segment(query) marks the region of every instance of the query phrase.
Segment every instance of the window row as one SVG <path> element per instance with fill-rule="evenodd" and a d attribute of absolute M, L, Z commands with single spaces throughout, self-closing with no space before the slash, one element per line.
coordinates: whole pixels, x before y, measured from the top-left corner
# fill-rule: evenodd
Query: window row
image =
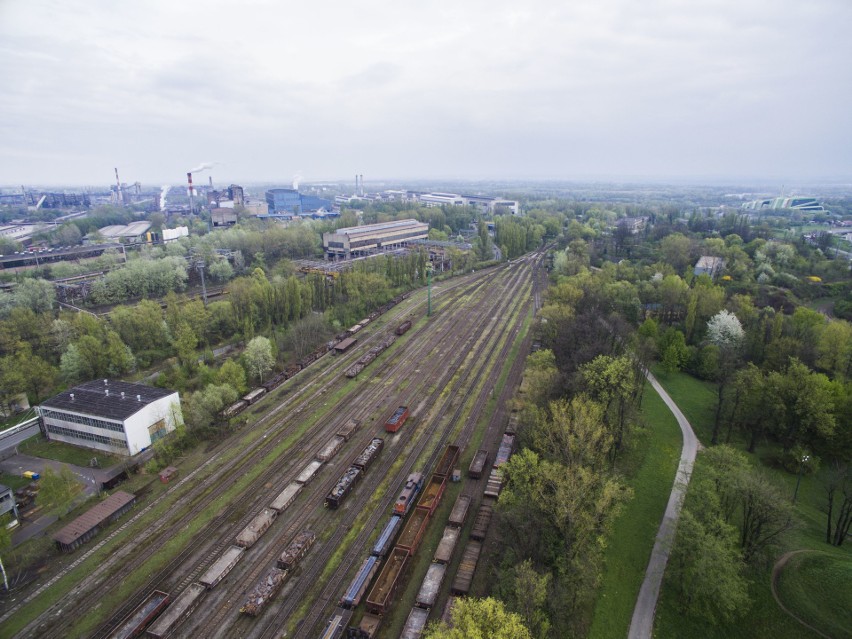
<path fill-rule="evenodd" d="M 71 423 L 77 423 L 116 432 L 124 433 L 124 429 L 122 424 L 74 414 L 48 409 L 41 409 L 42 416 Z"/>
<path fill-rule="evenodd" d="M 55 434 L 87 441 L 93 441 L 113 447 L 122 449 L 126 449 L 127 445 L 126 441 L 117 439 L 74 430 L 51 424 L 46 425 L 48 432 Z"/>

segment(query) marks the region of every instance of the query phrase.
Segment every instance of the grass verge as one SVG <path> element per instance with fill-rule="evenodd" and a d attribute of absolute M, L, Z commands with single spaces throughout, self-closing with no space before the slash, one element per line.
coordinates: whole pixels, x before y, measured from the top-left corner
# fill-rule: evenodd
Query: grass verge
<path fill-rule="evenodd" d="M 614 524 L 604 556 L 605 567 L 589 634 L 590 639 L 621 639 L 627 635 L 634 607 L 658 529 L 673 485 L 682 446 L 682 436 L 674 416 L 649 383 L 646 387 L 642 403 L 642 419 L 647 426 L 636 434 L 627 465 L 636 468 L 626 482 L 634 491 L 634 498 L 626 505 Z"/>

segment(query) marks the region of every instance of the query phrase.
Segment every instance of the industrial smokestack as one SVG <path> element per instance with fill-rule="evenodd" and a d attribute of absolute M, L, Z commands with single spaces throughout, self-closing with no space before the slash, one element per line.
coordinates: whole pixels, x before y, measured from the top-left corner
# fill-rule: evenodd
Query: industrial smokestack
<path fill-rule="evenodd" d="M 117 186 L 116 191 L 116 203 L 120 205 L 122 203 L 121 194 L 121 186 L 117 167 L 115 167 L 116 185 Z"/>
<path fill-rule="evenodd" d="M 364 194 L 364 177 L 362 173 L 360 176 L 360 190 L 361 188 L 360 195 L 363 196 Z"/>
<path fill-rule="evenodd" d="M 192 180 L 192 173 L 188 171 L 187 175 L 188 183 L 188 192 L 190 203 L 190 213 L 192 213 L 194 208 L 194 202 L 193 198 L 194 192 Z"/>
<path fill-rule="evenodd" d="M 212 176 L 213 175 L 209 176 L 209 185 L 211 190 L 213 190 L 213 185 Z"/>
<path fill-rule="evenodd" d="M 355 174 L 355 193 L 354 191 L 355 196 L 358 196 L 359 192 L 359 183 L 358 174 Z"/>

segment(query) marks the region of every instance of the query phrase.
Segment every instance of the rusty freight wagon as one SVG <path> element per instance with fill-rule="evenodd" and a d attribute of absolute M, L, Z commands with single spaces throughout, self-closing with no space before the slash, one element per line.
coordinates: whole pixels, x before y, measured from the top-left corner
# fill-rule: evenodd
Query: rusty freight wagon
<path fill-rule="evenodd" d="M 353 608 L 360 604 L 362 599 L 380 566 L 380 558 L 372 555 L 363 563 L 345 592 L 339 603 L 345 608 Z"/>
<path fill-rule="evenodd" d="M 433 474 L 426 485 L 418 502 L 418 507 L 422 507 L 428 509 L 432 513 L 437 508 L 446 487 L 447 477 Z"/>
<path fill-rule="evenodd" d="M 381 451 L 383 449 L 384 441 L 382 438 L 373 438 L 371 441 L 358 457 L 352 462 L 352 466 L 359 468 L 364 472 L 366 471 Z"/>
<path fill-rule="evenodd" d="M 248 406 L 248 402 L 244 400 L 240 400 L 226 408 L 222 413 L 223 418 L 228 419 L 234 417 L 244 410 Z"/>
<path fill-rule="evenodd" d="M 445 450 L 432 475 L 447 477 L 451 474 L 459 455 L 459 447 L 454 445 L 449 445 Z"/>
<path fill-rule="evenodd" d="M 336 344 L 333 348 L 333 353 L 336 354 L 344 353 L 351 348 L 356 344 L 358 340 L 352 337 L 348 337 Z"/>
<path fill-rule="evenodd" d="M 316 540 L 316 534 L 309 530 L 304 530 L 298 534 L 282 553 L 277 562 L 277 567 L 281 569 L 291 570 L 300 560 L 305 555 Z"/>
<path fill-rule="evenodd" d="M 355 419 L 348 419 L 340 428 L 337 432 L 336 435 L 343 438 L 344 440 L 348 441 L 351 436 L 356 432 L 359 427 L 361 422 Z"/>
<path fill-rule="evenodd" d="M 245 401 L 250 405 L 253 404 L 266 394 L 266 389 L 262 388 L 256 388 L 254 389 L 241 398 Z"/>
<path fill-rule="evenodd" d="M 131 639 L 140 635 L 143 631 L 169 604 L 169 594 L 158 590 L 153 590 L 148 597 L 127 616 L 122 621 L 119 626 L 109 637 L 109 639 Z"/>
<path fill-rule="evenodd" d="M 492 517 L 493 511 L 492 505 L 487 504 L 482 504 L 479 509 L 472 529 L 470 535 L 473 540 L 484 541 Z"/>
<path fill-rule="evenodd" d="M 412 324 L 409 319 L 398 326 L 395 331 L 396 335 L 400 336 L 405 334 L 411 328 Z"/>
<path fill-rule="evenodd" d="M 480 554 L 481 550 L 481 545 L 480 541 L 470 540 L 466 546 L 455 578 L 451 588 L 451 593 L 457 595 L 468 595 L 470 587 Z"/>
<path fill-rule="evenodd" d="M 427 527 L 432 513 L 428 508 L 417 506 L 403 529 L 396 546 L 395 550 L 403 549 L 413 555 L 417 548 Z"/>
<path fill-rule="evenodd" d="M 360 477 L 362 472 L 360 468 L 354 467 L 350 467 L 341 477 L 336 484 L 328 494 L 325 499 L 325 506 L 332 509 L 336 509 L 344 500 Z"/>
<path fill-rule="evenodd" d="M 416 597 L 415 606 L 426 609 L 431 609 L 435 604 L 446 573 L 447 568 L 446 564 L 436 563 L 431 563 L 429 567 Z"/>
<path fill-rule="evenodd" d="M 442 538 L 435 552 L 433 561 L 446 564 L 451 561 L 452 555 L 461 534 L 460 528 L 450 526 L 446 526 Z"/>
<path fill-rule="evenodd" d="M 486 497 L 498 498 L 503 484 L 501 470 L 497 468 L 492 468 L 486 486 L 484 493 Z"/>
<path fill-rule="evenodd" d="M 408 477 L 405 485 L 395 503 L 393 509 L 394 514 L 404 515 L 407 514 L 415 499 L 422 487 L 423 483 L 423 473 L 411 473 Z"/>
<path fill-rule="evenodd" d="M 400 639 L 419 639 L 422 635 L 428 620 L 429 611 L 415 606 L 410 612 L 399 638 Z"/>
<path fill-rule="evenodd" d="M 273 568 L 267 574 L 254 588 L 249 594 L 246 601 L 239 611 L 250 616 L 257 616 L 271 599 L 273 599 L 281 589 L 287 578 L 288 572 L 277 568 Z"/>
<path fill-rule="evenodd" d="M 237 537 L 235 543 L 244 548 L 249 548 L 262 536 L 275 520 L 278 512 L 269 508 L 265 508 L 262 512 L 255 517 L 240 533 Z"/>
<path fill-rule="evenodd" d="M 303 485 L 295 481 L 293 481 L 280 493 L 270 505 L 271 508 L 280 514 L 293 502 L 301 490 Z"/>
<path fill-rule="evenodd" d="M 295 480 L 299 484 L 305 485 L 311 481 L 319 471 L 323 463 L 318 460 L 313 460 L 302 470 Z"/>
<path fill-rule="evenodd" d="M 199 583 L 209 589 L 213 588 L 225 577 L 241 558 L 246 549 L 238 546 L 230 546 L 199 579 Z"/>
<path fill-rule="evenodd" d="M 359 373 L 363 371 L 366 366 L 360 363 L 354 364 L 345 371 L 345 376 L 349 378 L 355 378 Z"/>
<path fill-rule="evenodd" d="M 409 416 L 409 410 L 407 406 L 399 406 L 392 416 L 385 422 L 385 428 L 387 432 L 397 432 L 405 422 Z"/>
<path fill-rule="evenodd" d="M 350 629 L 347 639 L 375 639 L 382 622 L 382 616 L 368 612 L 363 615 L 360 623 L 357 629 Z"/>
<path fill-rule="evenodd" d="M 452 526 L 460 527 L 464 524 L 471 500 L 471 496 L 460 494 L 457 499 L 448 518 L 448 523 Z"/>
<path fill-rule="evenodd" d="M 319 461 L 325 462 L 329 461 L 338 452 L 345 442 L 345 438 L 335 435 L 317 452 L 315 456 Z"/>
<path fill-rule="evenodd" d="M 200 602 L 201 598 L 206 593 L 206 588 L 199 583 L 193 583 L 180 594 L 168 608 L 147 630 L 147 636 L 156 639 L 163 639 L 173 633 L 192 613 Z"/>
<path fill-rule="evenodd" d="M 383 614 L 388 611 L 395 595 L 397 587 L 402 579 L 408 560 L 408 552 L 400 548 L 394 548 L 379 575 L 375 584 L 366 599 L 366 606 L 369 611 L 378 614 Z"/>
<path fill-rule="evenodd" d="M 488 455 L 488 450 L 481 449 L 476 452 L 469 467 L 468 472 L 469 477 L 475 479 L 481 479 L 483 471 L 487 463 Z"/>

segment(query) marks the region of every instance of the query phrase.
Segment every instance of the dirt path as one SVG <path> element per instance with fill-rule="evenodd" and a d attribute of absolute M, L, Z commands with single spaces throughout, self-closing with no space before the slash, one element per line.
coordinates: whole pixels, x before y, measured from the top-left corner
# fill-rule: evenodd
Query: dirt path
<path fill-rule="evenodd" d="M 807 549 L 798 550 L 787 552 L 778 559 L 773 567 L 770 584 L 772 595 L 778 605 L 783 611 L 802 625 L 825 639 L 832 639 L 832 638 L 806 622 L 797 616 L 784 605 L 778 595 L 777 588 L 777 584 L 783 569 L 792 557 L 799 554 L 813 552 L 820 552 Z"/>

